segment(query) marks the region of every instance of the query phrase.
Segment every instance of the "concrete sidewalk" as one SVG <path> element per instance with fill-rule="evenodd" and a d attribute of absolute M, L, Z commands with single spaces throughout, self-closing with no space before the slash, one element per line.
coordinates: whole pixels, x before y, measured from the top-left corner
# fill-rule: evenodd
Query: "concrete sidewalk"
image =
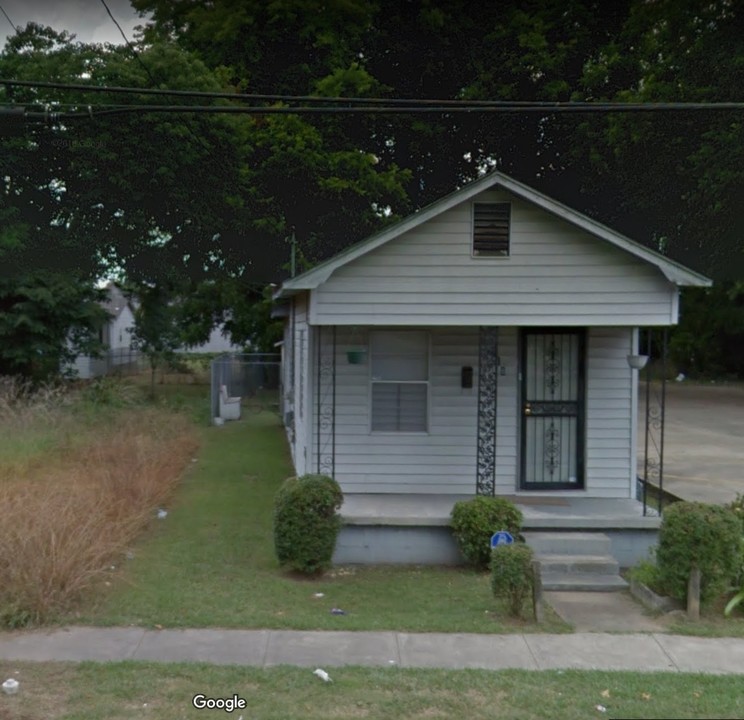
<path fill-rule="evenodd" d="M 744 674 L 744 639 L 687 637 L 658 633 L 610 634 L 604 633 L 487 635 L 380 632 L 185 629 L 181 630 L 147 630 L 140 628 L 106 628 L 72 627 L 52 630 L 0 633 L 0 660 L 23 661 L 111 661 L 132 660 L 162 662 L 197 662 L 265 667 L 285 664 L 299 666 L 328 668 L 345 665 L 396 666 L 407 668 L 480 668 L 498 670 L 510 668 L 536 670 L 561 669 L 696 672 L 723 674 Z"/>

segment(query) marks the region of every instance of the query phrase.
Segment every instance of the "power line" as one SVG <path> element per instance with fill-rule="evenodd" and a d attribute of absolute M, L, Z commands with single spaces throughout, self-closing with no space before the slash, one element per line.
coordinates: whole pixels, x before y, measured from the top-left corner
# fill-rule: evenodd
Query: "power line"
<path fill-rule="evenodd" d="M 479 113 L 492 114 L 539 113 L 543 114 L 586 113 L 613 113 L 690 111 L 697 112 L 714 110 L 719 111 L 744 110 L 744 103 L 720 103 L 716 104 L 694 103 L 653 103 L 646 104 L 628 103 L 624 104 L 558 104 L 550 106 L 484 106 L 462 107 L 441 106 L 411 107 L 376 107 L 259 106 L 183 105 L 136 105 L 122 106 L 88 105 L 85 112 L 52 112 L 53 116 L 61 120 L 119 115 L 132 113 L 149 114 L 242 114 L 251 115 L 372 114 L 472 114 Z M 50 113 L 29 111 L 25 116 L 30 119 L 50 118 Z"/>
<path fill-rule="evenodd" d="M 136 50 L 128 38 L 121 26 L 115 18 L 105 0 L 100 0 L 103 6 L 106 10 L 110 18 L 117 28 L 118 29 L 128 48 L 138 62 L 145 71 L 151 81 L 154 82 L 154 78 L 149 69 L 144 63 Z"/>
<path fill-rule="evenodd" d="M 119 93 L 275 102 L 301 102 L 321 105 L 332 104 L 343 104 L 346 111 L 358 106 L 365 110 L 367 106 L 381 106 L 384 112 L 404 112 L 419 108 L 429 112 L 486 110 L 491 111 L 502 109 L 513 110 L 570 112 L 593 111 L 605 111 L 628 112 L 632 111 L 733 110 L 744 109 L 744 102 L 656 102 L 646 103 L 595 101 L 557 101 L 466 100 L 402 98 L 327 97 L 307 95 L 251 94 L 182 90 L 168 90 L 115 86 L 98 86 L 80 83 L 61 83 L 45 81 L 34 81 L 0 78 L 0 85 L 86 91 L 100 93 Z M 134 55 L 147 72 L 153 83 L 154 79 L 135 50 L 130 46 Z M 231 107 L 227 106 L 192 106 L 203 110 L 194 110 L 200 112 L 208 108 Z M 299 111 L 308 106 L 292 107 Z M 186 110 L 189 106 L 173 106 Z M 319 112 L 320 108 L 313 108 L 312 112 Z M 403 110 L 393 110 L 400 106 Z M 146 107 L 164 107 L 155 105 Z"/>
<path fill-rule="evenodd" d="M 100 0 L 103 6 L 108 14 L 110 18 L 118 29 L 124 40 L 127 45 L 130 46 L 130 42 L 124 32 L 120 25 L 113 15 L 105 0 Z"/>
<path fill-rule="evenodd" d="M 0 78 L 0 84 L 44 88 L 78 90 L 98 92 L 171 96 L 196 97 L 204 98 L 261 101 L 288 101 L 326 103 L 394 104 L 449 105 L 474 105 L 489 104 L 495 101 L 471 100 L 435 99 L 370 98 L 329 96 L 270 94 L 223 92 L 185 90 L 171 90 L 114 86 L 97 86 L 80 83 L 63 83 L 47 81 L 25 81 Z M 500 101 L 520 105 L 520 101 Z"/>
<path fill-rule="evenodd" d="M 18 32 L 18 28 L 17 27 L 12 21 L 5 10 L 1 4 L 0 6 L 0 10 L 8 22 L 13 28 L 16 33 Z"/>

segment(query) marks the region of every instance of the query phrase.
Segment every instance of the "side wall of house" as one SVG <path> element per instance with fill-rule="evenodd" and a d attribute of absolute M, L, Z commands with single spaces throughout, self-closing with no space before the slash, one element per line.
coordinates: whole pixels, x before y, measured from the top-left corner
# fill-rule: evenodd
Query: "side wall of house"
<path fill-rule="evenodd" d="M 370 429 L 370 397 L 369 328 L 336 328 L 335 457 L 336 477 L 346 493 L 430 493 L 466 495 L 475 493 L 478 414 L 478 332 L 476 328 L 430 328 L 429 433 L 372 433 Z M 632 331 L 627 328 L 597 328 L 588 330 L 586 389 L 586 487 L 584 491 L 553 491 L 551 495 L 574 495 L 578 492 L 591 497 L 629 497 L 632 485 L 631 436 L 632 376 L 625 357 L 631 348 Z M 499 354 L 501 367 L 498 378 L 497 411 L 496 494 L 519 495 L 520 437 L 519 329 L 512 326 L 499 329 Z M 461 389 L 461 367 L 474 367 L 474 388 Z M 362 363 L 348 363 L 347 350 L 365 350 Z M 313 422 L 308 456 L 313 458 L 318 438 Z M 324 402 L 330 410 L 333 396 L 326 395 Z M 321 438 L 322 444 L 330 443 L 328 431 Z M 315 418 L 318 404 L 314 404 L 312 413 Z"/>
<path fill-rule="evenodd" d="M 132 329 L 134 325 L 134 316 L 129 306 L 125 306 L 116 318 L 111 321 L 108 327 L 108 337 L 106 341 L 111 349 L 122 348 L 130 348 L 132 341 Z"/>
<path fill-rule="evenodd" d="M 308 308 L 307 295 L 303 294 L 293 298 L 294 307 L 291 315 L 292 332 L 291 344 L 294 355 L 293 366 L 294 371 L 293 386 L 293 421 L 294 425 L 293 442 L 293 458 L 296 472 L 300 475 L 312 471 L 312 460 L 310 442 L 311 426 L 310 393 L 312 389 L 312 361 L 310 349 L 310 341 L 311 329 L 308 323 Z"/>
<path fill-rule="evenodd" d="M 417 325 L 428 326 L 491 325 L 541 326 L 545 325 L 582 326 L 629 326 L 668 325 L 675 322 L 677 289 L 656 268 L 532 204 L 501 190 L 489 190 L 448 210 L 339 269 L 312 293 L 310 322 L 322 325 Z M 472 202 L 511 202 L 510 247 L 509 257 L 472 257 Z"/>

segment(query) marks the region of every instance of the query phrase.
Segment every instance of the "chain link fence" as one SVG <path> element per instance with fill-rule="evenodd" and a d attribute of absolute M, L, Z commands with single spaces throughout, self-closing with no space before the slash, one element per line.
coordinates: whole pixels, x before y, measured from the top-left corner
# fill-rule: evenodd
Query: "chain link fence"
<path fill-rule="evenodd" d="M 281 365 L 281 355 L 272 353 L 248 353 L 244 354 L 222 354 L 211 361 L 211 418 L 220 417 L 220 394 L 224 386 L 227 397 L 231 398 L 240 397 L 242 406 L 257 411 L 265 409 L 279 412 Z"/>

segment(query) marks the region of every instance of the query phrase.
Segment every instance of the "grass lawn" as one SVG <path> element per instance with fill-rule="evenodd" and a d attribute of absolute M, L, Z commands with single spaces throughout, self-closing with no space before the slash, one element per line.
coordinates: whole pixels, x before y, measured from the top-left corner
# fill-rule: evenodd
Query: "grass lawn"
<path fill-rule="evenodd" d="M 53 720 L 122 720 L 135 717 L 156 720 L 218 716 L 246 720 L 334 718 L 508 718 L 512 720 L 575 720 L 583 718 L 744 718 L 744 681 L 743 677 L 659 673 L 601 672 L 459 671 L 351 668 L 328 669 L 334 682 L 325 684 L 312 674 L 312 669 L 277 667 L 268 670 L 200 665 L 160 665 L 139 663 L 81 664 L 45 663 L 41 664 L 0 662 L 0 676 L 14 675 L 21 683 L 17 696 L 0 695 L 0 716 L 5 720 L 24 720 L 43 717 Z M 198 692 L 212 698 L 241 698 L 246 706 L 231 713 L 194 709 L 192 699 Z"/>
<path fill-rule="evenodd" d="M 67 619 L 72 622 L 105 625 L 134 625 L 173 627 L 214 627 L 485 632 L 535 631 L 558 632 L 570 629 L 549 610 L 544 624 L 509 620 L 491 595 L 488 576 L 461 569 L 418 567 L 341 567 L 313 580 L 293 578 L 279 571 L 273 552 L 272 522 L 273 496 L 283 479 L 293 473 L 283 430 L 275 413 L 263 412 L 219 428 L 203 426 L 200 458 L 188 471 L 165 520 L 157 521 L 134 550 L 134 558 L 112 572 L 111 584 L 98 603 Z M 329 612 L 336 606 L 348 612 L 340 617 Z"/>
<path fill-rule="evenodd" d="M 707 608 L 702 608 L 700 620 L 696 622 L 688 620 L 683 615 L 670 621 L 668 625 L 669 632 L 677 634 L 708 637 L 737 637 L 744 638 L 744 614 L 741 607 L 733 612 L 730 617 L 725 617 L 723 611 L 728 598 L 724 598 Z"/>

